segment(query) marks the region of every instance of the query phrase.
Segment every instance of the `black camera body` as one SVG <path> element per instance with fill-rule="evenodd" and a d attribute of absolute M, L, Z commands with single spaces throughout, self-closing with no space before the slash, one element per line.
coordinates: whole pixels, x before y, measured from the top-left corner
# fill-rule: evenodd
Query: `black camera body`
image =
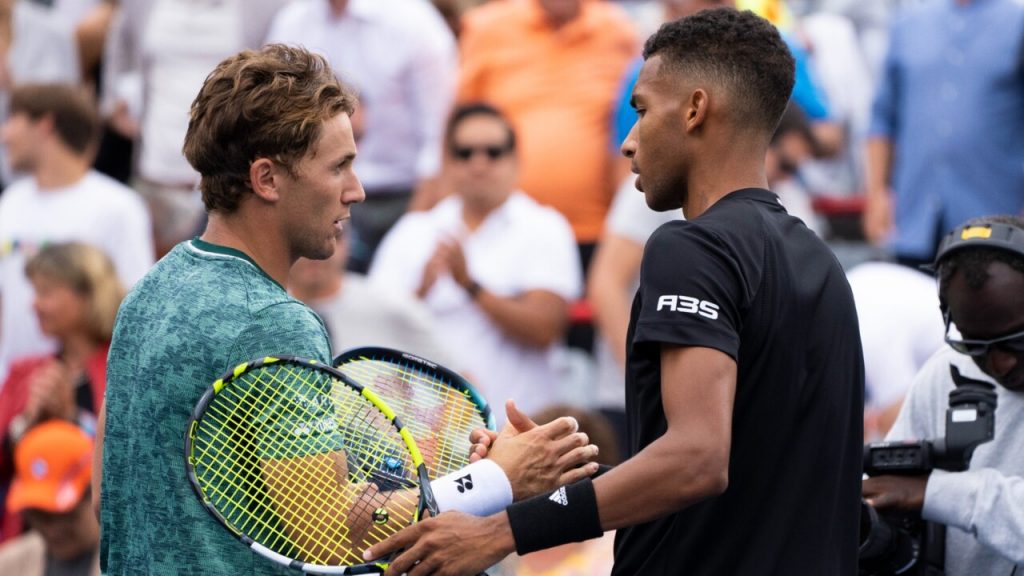
<path fill-rule="evenodd" d="M 987 382 L 962 376 L 957 368 L 951 365 L 950 369 L 956 388 L 950 392 L 944 438 L 914 441 L 879 442 L 866 445 L 864 451 L 864 471 L 868 476 L 891 475 L 926 475 L 935 469 L 954 471 L 967 470 L 975 447 L 993 439 L 997 396 L 994 386 Z M 859 569 L 861 576 L 938 576 L 944 573 L 945 526 L 923 521 L 918 513 L 879 512 L 862 500 Z"/>

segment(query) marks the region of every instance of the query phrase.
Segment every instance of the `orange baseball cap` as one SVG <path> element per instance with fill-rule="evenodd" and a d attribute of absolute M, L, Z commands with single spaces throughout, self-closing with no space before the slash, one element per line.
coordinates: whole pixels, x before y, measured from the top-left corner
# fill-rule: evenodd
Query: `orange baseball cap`
<path fill-rule="evenodd" d="M 15 447 L 15 475 L 7 498 L 7 509 L 14 514 L 27 509 L 36 509 L 54 513 L 64 513 L 74 508 L 80 501 L 90 483 L 93 445 L 93 440 L 87 433 L 72 423 L 60 420 L 50 420 L 29 429 Z"/>

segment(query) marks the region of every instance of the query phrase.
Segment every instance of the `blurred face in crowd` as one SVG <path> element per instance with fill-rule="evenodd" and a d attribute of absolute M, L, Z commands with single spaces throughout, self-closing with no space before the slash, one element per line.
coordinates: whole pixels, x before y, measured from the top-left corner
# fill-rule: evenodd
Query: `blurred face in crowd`
<path fill-rule="evenodd" d="M 566 24 L 578 16 L 581 10 L 583 0 L 537 0 L 540 6 L 545 13 L 552 24 L 557 27 Z"/>
<path fill-rule="evenodd" d="M 989 277 L 979 290 L 974 290 L 968 285 L 962 272 L 958 271 L 951 277 L 947 294 L 950 316 L 964 340 L 989 340 L 1024 332 L 1024 275 L 1003 262 L 996 261 L 989 264 L 987 270 Z M 1012 341 L 990 346 L 985 354 L 973 357 L 977 365 L 986 373 L 1007 389 L 1014 391 L 1024 391 L 1024 336 Z"/>
<path fill-rule="evenodd" d="M 89 303 L 87 298 L 62 281 L 47 276 L 43 274 L 37 274 L 30 278 L 35 292 L 34 307 L 41 331 L 48 336 L 61 339 L 69 335 L 86 329 L 86 313 Z"/>
<path fill-rule="evenodd" d="M 45 543 L 48 553 L 58 559 L 69 560 L 95 549 L 99 543 L 99 526 L 90 504 L 88 492 L 73 509 L 64 513 L 56 513 L 33 509 L 26 509 L 22 513 L 27 524 L 39 533 Z"/>
<path fill-rule="evenodd" d="M 24 172 L 30 172 L 35 169 L 38 161 L 39 147 L 42 140 L 45 118 L 34 122 L 27 114 L 21 113 L 12 114 L 0 130 L 0 138 L 7 150 L 7 157 L 12 169 Z"/>
<path fill-rule="evenodd" d="M 622 145 L 621 152 L 631 160 L 631 170 L 637 174 L 636 187 L 644 193 L 648 206 L 657 212 L 681 208 L 687 195 L 688 153 L 686 143 L 688 139 L 684 129 L 685 103 L 684 95 L 690 94 L 694 89 L 685 80 L 667 70 L 660 55 L 656 54 L 645 60 L 632 95 L 632 103 L 639 117 Z"/>
<path fill-rule="evenodd" d="M 449 148 L 449 153 L 452 163 L 452 174 L 455 190 L 468 205 L 490 208 L 501 204 L 514 189 L 518 175 L 516 160 L 509 129 L 501 119 L 490 115 L 476 114 L 464 118 L 453 131 Z"/>
<path fill-rule="evenodd" d="M 356 150 L 351 123 L 348 114 L 342 113 L 324 122 L 320 137 L 307 154 L 288 171 L 281 165 L 276 176 L 281 178 L 280 196 L 283 224 L 293 258 L 325 259 L 333 254 L 345 220 L 349 219 L 351 205 L 362 201 L 365 197 L 362 186 L 353 169 Z"/>

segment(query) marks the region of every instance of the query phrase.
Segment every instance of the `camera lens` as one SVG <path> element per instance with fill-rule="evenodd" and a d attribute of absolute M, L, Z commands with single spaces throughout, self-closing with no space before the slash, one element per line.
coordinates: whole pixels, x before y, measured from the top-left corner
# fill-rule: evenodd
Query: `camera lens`
<path fill-rule="evenodd" d="M 861 574 L 867 576 L 882 576 L 898 574 L 904 574 L 917 563 L 919 555 L 919 546 L 915 538 L 908 532 L 897 524 L 881 515 L 872 507 L 862 500 L 860 523 L 859 565 Z"/>

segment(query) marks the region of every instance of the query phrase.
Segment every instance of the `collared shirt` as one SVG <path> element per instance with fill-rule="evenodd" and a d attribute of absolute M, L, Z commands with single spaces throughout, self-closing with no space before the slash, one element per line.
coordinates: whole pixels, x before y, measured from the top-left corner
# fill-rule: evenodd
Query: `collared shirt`
<path fill-rule="evenodd" d="M 535 0 L 517 0 L 487 4 L 471 11 L 464 18 L 461 40 L 462 56 L 458 97 L 460 101 L 486 100 L 502 108 L 516 128 L 521 169 L 520 186 L 530 196 L 559 210 L 571 223 L 578 242 L 593 242 L 598 238 L 614 191 L 610 170 L 611 154 L 607 147 L 614 104 L 623 74 L 639 48 L 630 22 L 621 9 L 604 2 L 583 2 L 581 14 L 558 30 L 551 28 Z"/>
<path fill-rule="evenodd" d="M 488 291 L 503 297 L 513 297 L 531 290 L 547 290 L 570 302 L 580 295 L 582 282 L 577 250 L 568 224 L 563 217 L 551 208 L 539 205 L 523 193 L 514 193 L 504 204 L 492 211 L 476 230 L 469 234 L 462 220 L 462 202 L 459 196 L 449 196 L 429 212 L 412 212 L 403 216 L 384 239 L 369 274 L 371 282 L 384 288 L 414 293 L 423 275 L 423 270 L 439 241 L 450 237 L 461 240 L 470 276 Z M 423 300 L 434 317 L 440 339 L 455 362 L 454 369 L 464 372 L 477 384 L 493 408 L 496 422 L 505 422 L 504 401 L 512 397 L 526 414 L 532 413 L 551 403 L 562 400 L 558 388 L 559 380 L 554 363 L 554 347 L 541 348 L 522 345 L 504 334 L 487 315 L 449 275 L 443 275 Z"/>
<path fill-rule="evenodd" d="M 891 139 L 894 147 L 892 182 L 895 204 L 895 234 L 889 245 L 896 255 L 926 260 L 932 257 L 941 235 L 969 218 L 998 213 L 1020 214 L 1024 206 L 1024 4 L 1017 0 L 976 0 L 962 7 L 953 0 L 938 0 L 913 7 L 894 21 L 882 80 L 873 106 L 870 134 Z"/>
<path fill-rule="evenodd" d="M 351 0 L 341 17 L 332 15 L 327 0 L 297 0 L 282 10 L 272 24 L 267 41 L 301 45 L 325 55 L 341 79 L 357 90 L 365 120 L 365 133 L 358 142 L 359 152 L 355 165 L 365 189 L 412 187 L 418 180 L 436 175 L 440 166 L 440 146 L 445 121 L 453 100 L 457 65 L 454 38 L 440 16 L 425 0 Z"/>

